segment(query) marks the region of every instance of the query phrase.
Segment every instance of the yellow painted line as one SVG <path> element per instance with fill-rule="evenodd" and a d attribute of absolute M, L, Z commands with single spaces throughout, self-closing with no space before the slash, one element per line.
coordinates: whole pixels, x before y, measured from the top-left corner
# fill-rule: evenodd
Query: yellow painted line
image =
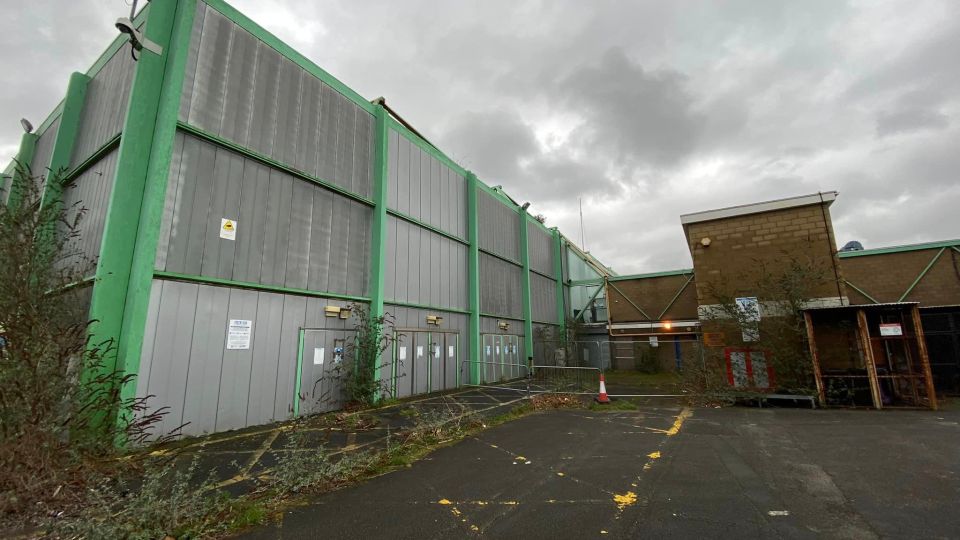
<path fill-rule="evenodd" d="M 622 511 L 626 507 L 635 504 L 637 500 L 637 495 L 632 491 L 628 491 L 623 494 L 614 494 L 613 501 L 617 504 L 618 510 Z"/>
<path fill-rule="evenodd" d="M 691 409 L 685 407 L 676 418 L 672 427 L 665 433 L 669 436 L 673 436 L 679 433 L 682 426 L 684 422 L 687 418 L 691 417 L 693 413 Z"/>

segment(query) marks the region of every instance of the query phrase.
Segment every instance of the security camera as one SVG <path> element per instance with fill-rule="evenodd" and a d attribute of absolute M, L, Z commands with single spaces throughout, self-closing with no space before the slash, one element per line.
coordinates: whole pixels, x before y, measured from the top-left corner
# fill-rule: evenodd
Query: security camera
<path fill-rule="evenodd" d="M 140 51 L 144 49 L 157 55 L 162 55 L 164 49 L 159 45 L 146 38 L 141 32 L 137 30 L 132 21 L 128 18 L 121 17 L 116 21 L 115 26 L 120 32 L 129 36 L 129 40 L 132 46 L 135 51 Z"/>
<path fill-rule="evenodd" d="M 32 133 L 34 129 L 34 127 L 31 122 L 30 122 L 25 118 L 20 119 L 20 123 L 22 127 L 26 133 Z"/>
<path fill-rule="evenodd" d="M 531 203 L 530 202 L 526 202 L 522 205 L 522 209 L 525 210 L 527 210 L 529 207 Z"/>

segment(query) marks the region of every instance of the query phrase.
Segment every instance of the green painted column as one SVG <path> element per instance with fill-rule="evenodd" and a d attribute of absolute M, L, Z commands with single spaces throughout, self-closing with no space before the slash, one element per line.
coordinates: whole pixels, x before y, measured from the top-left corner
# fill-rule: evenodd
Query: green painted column
<path fill-rule="evenodd" d="M 141 50 L 135 72 L 117 159 L 116 179 L 109 202 L 91 302 L 91 343 L 95 346 L 113 342 L 117 353 L 104 358 L 104 371 L 117 370 L 129 375 L 138 375 L 142 344 L 163 205 L 172 152 L 184 71 L 196 0 L 154 0 L 149 3 L 145 32 L 146 37 L 164 48 L 161 56 Z M 137 383 L 132 382 L 121 389 L 123 397 L 133 396 Z"/>
<path fill-rule="evenodd" d="M 84 74 L 75 72 L 70 77 L 59 125 L 51 155 L 50 163 L 41 204 L 46 205 L 59 200 L 62 193 L 62 184 L 60 180 L 70 167 L 73 152 L 80 126 L 85 100 L 87 87 L 91 78 Z"/>
<path fill-rule="evenodd" d="M 14 168 L 10 184 L 10 192 L 6 196 L 7 199 L 6 204 L 13 208 L 19 206 L 23 193 L 23 187 L 30 177 L 36 174 L 32 170 L 31 165 L 35 152 L 36 146 L 39 136 L 34 133 L 24 133 L 21 139 L 19 150 L 15 158 L 16 162 Z"/>
<path fill-rule="evenodd" d="M 479 236 L 477 198 L 478 182 L 477 178 L 471 171 L 466 174 L 468 214 L 468 239 L 469 243 L 468 262 L 468 290 L 470 310 L 469 328 L 470 344 L 468 358 L 471 362 L 470 378 L 472 384 L 480 384 L 480 366 L 479 361 L 483 358 L 481 353 L 482 347 L 480 332 L 480 315 L 481 311 L 479 285 Z"/>
<path fill-rule="evenodd" d="M 566 334 L 566 312 L 563 277 L 563 259 L 562 238 L 558 230 L 555 226 L 552 230 L 554 241 L 554 275 L 556 279 L 556 303 L 557 319 L 560 326 L 560 336 L 561 340 Z"/>
<path fill-rule="evenodd" d="M 372 223 L 369 291 L 370 301 L 370 314 L 373 319 L 384 315 L 384 301 L 387 237 L 387 209 L 389 180 L 388 175 L 388 115 L 382 104 L 377 104 L 375 110 L 375 138 L 373 180 L 373 195 L 374 205 Z M 381 376 L 380 369 L 381 360 L 378 358 L 373 379 L 379 381 Z"/>
<path fill-rule="evenodd" d="M 520 247 L 522 268 L 521 279 L 522 301 L 522 309 L 524 321 L 524 341 L 526 357 L 533 357 L 533 334 L 531 301 L 530 268 L 528 242 L 528 230 L 529 220 L 527 211 L 521 208 L 519 216 L 520 220 Z"/>

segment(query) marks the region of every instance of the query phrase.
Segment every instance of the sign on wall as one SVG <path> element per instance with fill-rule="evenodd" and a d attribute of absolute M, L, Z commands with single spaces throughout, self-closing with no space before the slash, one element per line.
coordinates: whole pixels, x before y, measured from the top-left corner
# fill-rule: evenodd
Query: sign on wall
<path fill-rule="evenodd" d="M 737 309 L 742 330 L 742 341 L 749 342 L 759 341 L 759 335 L 760 307 L 757 297 L 741 297 L 735 299 Z"/>
<path fill-rule="evenodd" d="M 880 335 L 883 336 L 903 336 L 902 328 L 901 324 L 897 323 L 885 323 L 879 325 Z"/>
<path fill-rule="evenodd" d="M 706 346 L 711 347 L 721 347 L 725 346 L 725 334 L 722 332 L 703 332 L 703 341 Z"/>
<path fill-rule="evenodd" d="M 220 234 L 220 238 L 232 241 L 236 239 L 236 235 L 237 221 L 225 218 L 222 218 L 221 221 Z"/>
<path fill-rule="evenodd" d="M 250 348 L 250 343 L 252 332 L 252 320 L 237 320 L 231 319 L 229 322 L 226 348 L 229 350 L 245 350 Z"/>

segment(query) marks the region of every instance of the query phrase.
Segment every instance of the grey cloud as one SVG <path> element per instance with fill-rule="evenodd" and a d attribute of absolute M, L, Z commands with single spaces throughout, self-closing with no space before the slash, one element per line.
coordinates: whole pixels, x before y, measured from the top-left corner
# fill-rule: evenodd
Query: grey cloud
<path fill-rule="evenodd" d="M 685 88 L 686 77 L 677 71 L 665 69 L 650 71 L 628 58 L 623 49 L 611 49 L 604 54 L 596 65 L 582 65 L 562 81 L 558 90 L 568 104 L 584 116 L 585 122 L 575 133 L 582 143 L 615 157 L 618 162 L 632 164 L 642 162 L 658 165 L 671 165 L 692 152 L 696 146 L 704 120 L 694 109 L 694 101 Z"/>
<path fill-rule="evenodd" d="M 462 114 L 442 139 L 448 143 L 455 156 L 459 157 L 464 165 L 472 169 L 489 183 L 499 183 L 519 177 L 521 173 L 521 160 L 537 155 L 539 151 L 537 142 L 531 129 L 522 120 L 517 113 L 502 109 L 485 112 L 473 112 Z"/>
<path fill-rule="evenodd" d="M 904 110 L 892 112 L 881 111 L 877 117 L 877 136 L 882 137 L 902 133 L 931 129 L 936 130 L 947 128 L 950 123 L 949 117 L 938 111 L 920 108 L 912 108 Z"/>

